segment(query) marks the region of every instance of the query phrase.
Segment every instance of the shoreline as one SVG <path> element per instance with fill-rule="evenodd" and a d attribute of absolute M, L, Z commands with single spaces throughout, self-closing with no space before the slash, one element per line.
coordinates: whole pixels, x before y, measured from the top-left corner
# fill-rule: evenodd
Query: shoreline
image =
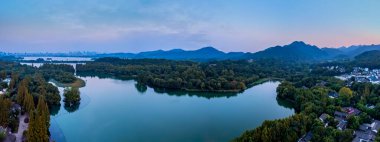
<path fill-rule="evenodd" d="M 87 86 L 86 85 L 85 81 L 79 78 L 77 78 L 76 81 L 75 81 L 72 83 L 61 83 L 53 79 L 49 80 L 49 82 L 54 82 L 52 83 L 56 84 L 57 87 L 65 87 L 63 88 L 67 87 L 80 88 Z"/>

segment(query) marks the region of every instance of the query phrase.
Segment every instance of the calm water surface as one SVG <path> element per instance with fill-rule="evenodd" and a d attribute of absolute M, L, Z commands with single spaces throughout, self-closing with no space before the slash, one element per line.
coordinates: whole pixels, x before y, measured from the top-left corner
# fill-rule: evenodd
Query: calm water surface
<path fill-rule="evenodd" d="M 46 60 L 49 58 L 53 60 L 54 61 L 92 61 L 92 59 L 87 57 L 24 57 L 23 61 L 24 60 L 36 60 L 40 58 Z"/>
<path fill-rule="evenodd" d="M 151 88 L 137 87 L 135 81 L 124 81 L 112 79 L 87 78 L 81 78 L 87 81 L 86 87 L 80 89 L 82 100 L 80 105 L 72 108 L 64 107 L 63 102 L 60 109 L 53 110 L 50 130 L 52 134 L 52 138 L 58 142 L 77 142 L 92 141 L 97 142 L 152 141 L 174 142 L 215 141 L 228 141 L 242 134 L 245 130 L 252 129 L 260 125 L 265 120 L 270 120 L 287 117 L 293 114 L 295 110 L 279 105 L 283 103 L 276 101 L 276 88 L 280 82 L 268 82 L 251 88 L 239 94 L 194 93 L 190 94 L 183 92 L 160 93 Z M 217 95 L 223 97 L 208 97 Z M 60 88 L 61 93 L 64 88 Z"/>

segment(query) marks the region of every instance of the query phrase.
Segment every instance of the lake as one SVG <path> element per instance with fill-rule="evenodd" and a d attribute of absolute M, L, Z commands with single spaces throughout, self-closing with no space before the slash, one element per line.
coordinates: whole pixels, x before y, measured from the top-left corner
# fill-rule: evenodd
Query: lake
<path fill-rule="evenodd" d="M 40 58 L 45 60 L 46 62 L 48 59 L 48 58 L 52 60 L 53 61 L 92 61 L 92 58 L 84 57 L 24 57 L 23 61 L 24 60 L 36 60 Z"/>
<path fill-rule="evenodd" d="M 39 68 L 40 67 L 44 64 L 46 63 L 30 63 L 20 62 L 21 65 L 26 65 Z M 76 65 L 79 64 L 86 64 L 84 63 L 52 63 L 55 64 L 63 64 L 70 65 L 74 67 L 74 69 L 76 69 Z"/>
<path fill-rule="evenodd" d="M 107 78 L 107 79 L 85 77 L 81 78 L 87 82 L 86 87 L 80 89 L 82 99 L 80 105 L 72 108 L 65 108 L 62 102 L 61 108 L 52 110 L 51 125 L 50 130 L 52 134 L 52 138 L 58 142 L 81 142 L 85 141 L 102 142 L 140 141 L 145 142 L 157 141 L 168 142 L 178 142 L 213 141 L 218 142 L 229 141 L 240 135 L 245 131 L 260 126 L 263 121 L 284 118 L 294 114 L 294 110 L 289 107 L 285 104 L 276 100 L 276 88 L 280 82 L 267 82 L 248 89 L 242 93 L 237 94 L 203 93 L 190 93 L 179 91 L 165 91 L 137 85 L 133 80 L 125 81 Z M 59 88 L 62 93 L 64 88 Z"/>

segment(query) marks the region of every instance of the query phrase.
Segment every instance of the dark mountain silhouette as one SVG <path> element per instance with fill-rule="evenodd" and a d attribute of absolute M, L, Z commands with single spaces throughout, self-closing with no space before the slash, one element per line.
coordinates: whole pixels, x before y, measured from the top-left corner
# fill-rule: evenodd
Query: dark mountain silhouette
<path fill-rule="evenodd" d="M 372 62 L 377 61 L 375 62 L 380 62 L 380 51 L 378 50 L 373 50 L 371 51 L 367 51 L 363 53 L 356 56 L 355 57 L 355 61 L 368 61 Z"/>
<path fill-rule="evenodd" d="M 380 66 L 380 51 L 378 50 L 374 50 L 370 51 L 367 51 L 360 54 L 356 56 L 354 62 L 356 66 L 359 66 L 373 68 L 379 68 Z"/>
<path fill-rule="evenodd" d="M 192 50 L 174 49 L 166 51 L 162 50 L 151 51 L 136 53 L 116 53 L 98 54 L 94 53 L 88 54 L 82 54 L 88 57 L 98 58 L 107 57 L 113 57 L 133 59 L 141 59 L 145 58 L 156 59 L 183 60 L 203 61 L 218 60 L 236 60 L 259 59 L 268 58 L 285 60 L 300 61 L 313 61 L 337 59 L 352 59 L 356 56 L 367 51 L 376 50 L 380 50 L 380 45 L 363 45 L 346 47 L 336 48 L 320 48 L 316 46 L 305 43 L 301 41 L 295 41 L 288 45 L 271 47 L 264 50 L 255 53 L 235 52 L 228 52 L 228 53 L 220 51 L 212 47 L 206 47 L 196 50 Z M 76 57 L 79 55 L 75 54 L 68 53 L 66 54 L 62 54 L 62 56 L 67 57 L 74 56 L 72 57 Z M 15 56 L 23 57 L 27 55 L 21 54 L 15 54 Z M 43 54 L 44 57 L 51 54 Z M 35 56 L 39 56 L 37 55 L 33 54 Z"/>
<path fill-rule="evenodd" d="M 241 59 L 242 56 L 246 54 L 247 53 L 239 52 L 234 52 L 226 53 L 218 50 L 212 47 L 206 47 L 196 50 L 190 50 L 188 51 L 180 49 L 175 49 L 166 51 L 162 50 L 151 51 L 145 52 L 141 52 L 136 54 L 128 53 L 123 53 L 103 54 L 96 57 L 118 57 L 123 58 L 140 59 L 147 58 L 156 59 L 160 59 L 181 60 L 195 60 L 200 61 L 215 60 L 236 59 Z"/>
<path fill-rule="evenodd" d="M 380 50 L 380 45 L 354 45 L 356 46 L 345 47 L 337 48 L 341 51 L 346 55 L 351 56 L 349 57 L 354 57 L 358 55 L 367 51 Z"/>
<path fill-rule="evenodd" d="M 281 59 L 288 60 L 318 60 L 325 59 L 329 56 L 328 53 L 322 50 L 316 46 L 307 44 L 301 41 L 296 41 L 288 45 L 282 46 L 277 46 L 273 47 L 248 55 L 249 57 L 248 58 L 256 59 L 267 58 Z"/>
<path fill-rule="evenodd" d="M 186 60 L 204 61 L 215 60 L 223 60 L 258 59 L 268 58 L 285 60 L 304 61 L 316 61 L 330 59 L 341 59 L 352 58 L 361 53 L 371 50 L 380 50 L 380 45 L 352 46 L 348 47 L 336 48 L 319 48 L 314 45 L 307 44 L 301 41 L 295 41 L 288 45 L 271 47 L 264 50 L 255 53 L 233 52 L 226 53 L 218 50 L 212 47 L 206 47 L 196 50 L 189 50 L 175 49 L 166 51 L 162 50 L 151 51 L 145 52 L 141 52 L 136 54 L 130 53 L 123 53 L 101 54 L 96 57 L 115 57 L 135 59 L 149 58 L 154 59 Z"/>

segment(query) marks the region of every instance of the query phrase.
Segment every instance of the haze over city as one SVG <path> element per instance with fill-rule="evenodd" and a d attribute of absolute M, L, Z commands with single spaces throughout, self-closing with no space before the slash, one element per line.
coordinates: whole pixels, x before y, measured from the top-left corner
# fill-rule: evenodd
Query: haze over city
<path fill-rule="evenodd" d="M 183 1 L 149 0 L 100 0 L 82 1 L 70 0 L 60 1 L 42 0 L 38 1 L 22 0 L 3 0 L 0 5 L 0 49 L 4 52 L 58 52 L 81 51 L 110 52 L 137 52 L 161 49 L 167 50 L 177 48 L 192 50 L 207 46 L 211 46 L 226 52 L 232 51 L 255 52 L 272 46 L 289 44 L 293 41 L 303 41 L 321 47 L 336 47 L 365 44 L 380 44 L 380 12 L 378 8 L 380 1 L 334 0 L 303 1 L 297 0 L 277 0 L 255 1 L 245 0 L 227 1 L 215 0 L 205 1 L 201 0 Z"/>

